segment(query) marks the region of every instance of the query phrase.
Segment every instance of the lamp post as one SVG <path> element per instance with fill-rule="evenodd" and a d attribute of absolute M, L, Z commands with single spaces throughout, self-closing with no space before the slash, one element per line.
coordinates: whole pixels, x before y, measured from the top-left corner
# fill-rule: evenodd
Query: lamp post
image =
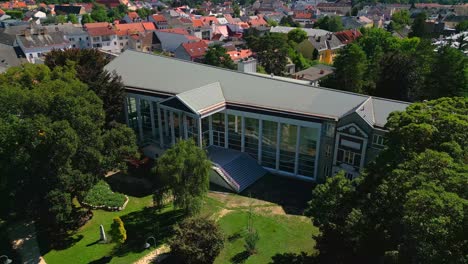
<path fill-rule="evenodd" d="M 151 247 L 151 246 L 149 242 L 150 239 L 152 239 L 154 243 L 154 246 L 156 246 L 156 241 L 155 237 L 151 236 L 147 238 L 144 246 L 146 250 L 147 249 Z"/>
<path fill-rule="evenodd" d="M 12 260 L 7 257 L 9 256 L 3 255 L 1 256 L 0 257 L 1 263 L 4 264 L 8 264 L 12 263 Z"/>

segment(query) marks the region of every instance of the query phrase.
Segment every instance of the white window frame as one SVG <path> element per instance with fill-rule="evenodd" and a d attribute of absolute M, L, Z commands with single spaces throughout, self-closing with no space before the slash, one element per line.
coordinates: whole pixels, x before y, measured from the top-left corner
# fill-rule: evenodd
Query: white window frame
<path fill-rule="evenodd" d="M 383 135 L 375 134 L 374 133 L 372 141 L 373 145 L 381 146 L 385 146 L 384 143 L 384 137 Z"/>

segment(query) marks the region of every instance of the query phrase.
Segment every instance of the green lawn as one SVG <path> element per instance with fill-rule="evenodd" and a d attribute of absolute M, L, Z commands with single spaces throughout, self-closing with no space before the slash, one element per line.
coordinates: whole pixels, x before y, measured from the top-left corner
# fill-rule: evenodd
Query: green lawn
<path fill-rule="evenodd" d="M 166 208 L 160 213 L 155 213 L 153 209 L 146 207 L 151 205 L 152 197 L 148 196 L 142 198 L 132 197 L 124 210 L 117 212 L 109 212 L 101 210 L 93 210 L 94 217 L 80 229 L 72 238 L 78 241 L 71 246 L 63 250 L 52 250 L 44 255 L 45 259 L 48 264 L 61 263 L 72 263 L 76 264 L 85 263 L 131 263 L 149 253 L 150 249 L 144 250 L 143 245 L 147 236 L 155 236 L 157 240 L 157 245 L 163 243 L 169 234 L 170 227 L 173 223 L 181 218 L 180 212 L 172 210 L 172 208 Z M 125 247 L 117 249 L 115 243 L 105 244 L 97 243 L 99 239 L 99 225 L 102 223 L 106 231 L 109 231 L 112 221 L 115 216 L 120 216 L 124 222 L 127 230 L 128 239 Z"/>

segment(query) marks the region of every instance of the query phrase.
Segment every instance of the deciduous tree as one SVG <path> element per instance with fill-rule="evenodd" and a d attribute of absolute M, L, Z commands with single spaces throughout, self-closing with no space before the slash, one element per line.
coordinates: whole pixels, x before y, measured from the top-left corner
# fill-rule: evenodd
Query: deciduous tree
<path fill-rule="evenodd" d="M 191 214 L 198 212 L 200 210 L 203 197 L 206 195 L 209 187 L 209 173 L 211 169 L 211 163 L 208 159 L 205 150 L 196 146 L 193 140 L 182 141 L 178 142 L 169 149 L 158 159 L 156 173 L 158 178 L 164 178 L 173 196 L 173 201 L 175 206 L 184 210 L 186 213 Z"/>
<path fill-rule="evenodd" d="M 224 236 L 218 225 L 212 220 L 204 218 L 188 218 L 174 228 L 175 234 L 173 238 L 169 243 L 171 249 L 171 253 L 182 260 L 183 263 L 194 264 L 200 264 L 213 263 L 216 258 L 224 246 Z"/>

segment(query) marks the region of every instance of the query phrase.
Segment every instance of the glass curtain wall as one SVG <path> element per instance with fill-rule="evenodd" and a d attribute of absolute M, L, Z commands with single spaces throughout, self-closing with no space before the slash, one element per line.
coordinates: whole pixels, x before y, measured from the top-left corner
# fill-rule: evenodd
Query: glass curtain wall
<path fill-rule="evenodd" d="M 210 136 L 209 125 L 209 117 L 206 117 L 202 119 L 202 134 L 203 146 L 209 146 L 210 144 L 209 140 Z"/>
<path fill-rule="evenodd" d="M 142 99 L 140 99 L 140 113 L 142 121 L 143 139 L 143 141 L 148 141 L 152 139 L 152 129 L 151 116 L 150 101 Z"/>
<path fill-rule="evenodd" d="M 187 123 L 187 133 L 188 139 L 193 139 L 196 145 L 198 145 L 198 124 L 197 119 L 187 115 L 186 117 Z"/>
<path fill-rule="evenodd" d="M 262 135 L 262 151 L 261 156 L 262 165 L 266 167 L 272 168 L 276 168 L 276 159 L 277 137 L 277 130 L 278 124 L 277 122 L 264 120 L 263 122 Z"/>
<path fill-rule="evenodd" d="M 298 165 L 298 174 L 305 176 L 309 176 L 313 177 L 315 168 L 315 159 L 317 143 L 318 135 L 318 129 L 316 128 L 301 127 L 300 134 L 299 156 Z"/>
<path fill-rule="evenodd" d="M 160 139 L 159 135 L 159 126 L 158 119 L 159 117 L 157 109 L 157 103 L 155 102 L 151 102 L 153 105 L 153 119 L 155 131 L 155 135 L 153 139 L 154 141 L 159 143 Z"/>
<path fill-rule="evenodd" d="M 288 172 L 293 173 L 295 172 L 295 158 L 297 138 L 297 125 L 285 124 L 281 124 L 280 148 L 280 153 L 279 170 Z"/>
<path fill-rule="evenodd" d="M 234 149 L 240 151 L 241 149 L 242 126 L 242 119 L 240 116 L 234 115 L 228 115 L 228 146 L 230 149 Z"/>
<path fill-rule="evenodd" d="M 223 147 L 225 147 L 225 114 L 223 113 L 216 113 L 212 115 L 212 120 L 213 140 L 213 145 Z"/>
<path fill-rule="evenodd" d="M 136 104 L 136 98 L 131 97 L 127 97 L 127 104 L 128 110 L 127 108 L 128 116 L 128 120 L 130 128 L 132 128 L 138 135 L 138 120 Z"/>
<path fill-rule="evenodd" d="M 258 160 L 259 135 L 259 120 L 257 119 L 245 117 L 244 120 L 245 130 L 244 147 L 244 151 L 250 155 L 255 159 Z"/>
<path fill-rule="evenodd" d="M 164 147 L 170 147 L 171 143 L 171 133 L 169 127 L 169 123 L 170 123 L 168 111 L 162 108 L 160 110 L 161 125 L 162 127 L 163 139 Z"/>

